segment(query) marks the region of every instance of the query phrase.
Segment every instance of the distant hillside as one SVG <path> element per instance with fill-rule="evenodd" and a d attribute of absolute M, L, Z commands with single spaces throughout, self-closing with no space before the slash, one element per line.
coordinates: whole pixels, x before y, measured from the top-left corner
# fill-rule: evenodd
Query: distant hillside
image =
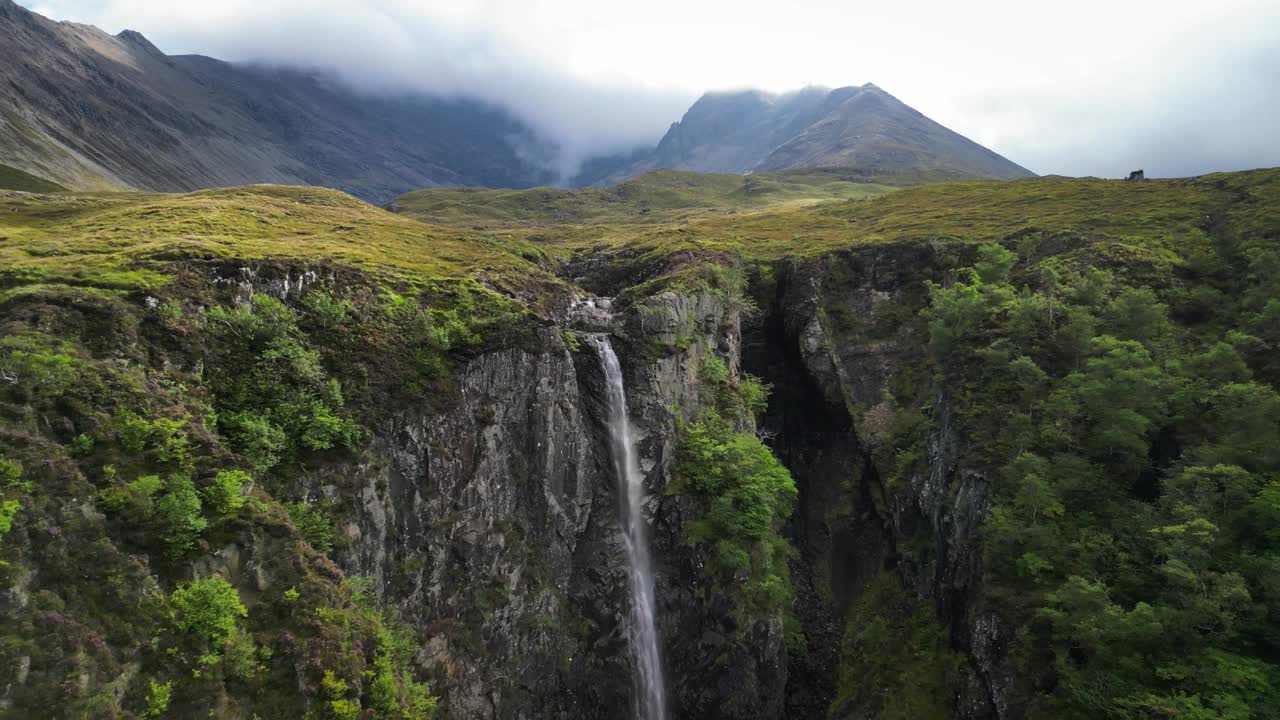
<path fill-rule="evenodd" d="M 817 201 L 868 198 L 894 189 L 893 184 L 909 184 L 892 178 L 852 177 L 835 171 L 819 170 L 746 176 L 659 170 L 640 175 L 611 188 L 581 188 L 572 190 L 547 187 L 518 190 L 470 188 L 434 188 L 407 193 L 387 205 L 390 210 L 435 224 L 461 226 L 512 227 L 575 224 L 603 225 L 612 223 L 649 224 L 684 219 L 710 212 L 731 212 L 790 204 L 810 204 Z"/>
<path fill-rule="evenodd" d="M 28 173 L 6 165 L 0 164 L 0 189 L 15 190 L 27 192 L 44 193 L 64 191 L 64 187 Z"/>
<path fill-rule="evenodd" d="M 917 170 L 937 172 L 961 177 L 1007 179 L 1034 176 L 1030 171 L 938 124 L 873 84 L 835 89 L 809 88 L 780 96 L 753 90 L 706 94 L 692 106 L 681 121 L 673 125 L 654 150 L 588 162 L 577 179 L 579 184 L 608 184 L 658 167 L 705 172 L 738 173 L 824 167 L 855 167 L 887 171 Z"/>
<path fill-rule="evenodd" d="M 260 182 L 322 185 L 339 188 L 366 199 L 383 202 L 409 189 L 442 185 L 529 186 L 551 182 L 555 178 L 533 159 L 547 151 L 524 125 L 504 111 L 470 101 L 417 98 L 386 99 L 359 96 L 316 75 L 298 71 L 235 65 L 200 56 L 166 56 L 137 32 L 125 31 L 114 37 L 92 26 L 54 22 L 5 0 L 0 0 L 0 162 L 75 189 L 125 188 L 169 191 Z"/>

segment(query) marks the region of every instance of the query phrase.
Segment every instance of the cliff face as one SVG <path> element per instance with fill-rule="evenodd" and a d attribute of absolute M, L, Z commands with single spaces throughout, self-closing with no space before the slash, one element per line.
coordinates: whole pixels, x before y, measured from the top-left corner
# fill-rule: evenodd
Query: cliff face
<path fill-rule="evenodd" d="M 733 587 L 702 586 L 699 569 L 706 559 L 683 539 L 687 503 L 666 493 L 672 475 L 679 423 L 693 419 L 700 410 L 700 369 L 708 352 L 724 355 L 736 372 L 740 347 L 738 310 L 716 295 L 664 293 L 635 304 L 619 315 L 567 316 L 563 326 L 540 330 L 533 348 L 502 348 L 470 360 L 455 373 L 456 404 L 445 411 L 407 408 L 380 422 L 357 462 L 327 467 L 304 478 L 308 496 L 344 504 L 340 533 L 347 541 L 335 558 L 347 574 L 370 578 L 379 596 L 422 635 L 420 659 L 441 691 L 448 716 L 463 718 L 614 717 L 630 713 L 633 680 L 625 625 L 629 606 L 614 479 L 608 457 L 605 398 L 600 360 L 585 341 L 568 339 L 612 327 L 617 336 L 642 466 L 651 495 L 645 512 L 654 519 L 659 621 L 670 692 L 681 713 L 701 717 L 780 717 L 787 668 L 780 616 L 734 615 Z"/>
<path fill-rule="evenodd" d="M 448 718 L 620 717 L 631 712 L 634 687 L 626 631 L 629 602 L 608 444 L 601 363 L 582 334 L 611 331 L 621 358 L 654 527 L 659 627 L 673 708 L 686 717 L 768 718 L 821 716 L 836 697 L 843 620 L 878 574 L 896 567 L 904 584 L 920 597 L 936 599 L 941 617 L 976 658 L 970 717 L 995 717 L 1002 686 L 998 627 L 971 606 L 980 571 L 971 534 L 986 510 L 983 477 L 957 465 L 959 439 L 944 427 L 930 442 L 929 474 L 891 491 L 880 482 L 873 457 L 875 408 L 885 387 L 915 371 L 921 280 L 942 275 L 957 259 L 912 243 L 781 265 L 772 284 L 755 283 L 765 297 L 755 309 L 715 291 L 663 292 L 633 301 L 619 312 L 564 310 L 559 321 L 477 353 L 454 368 L 447 400 L 404 405 L 376 417 L 358 454 L 300 465 L 289 481 L 294 499 L 331 508 L 337 537 L 332 557 L 344 576 L 366 578 L 371 592 L 417 636 L 416 664 L 425 670 Z M 706 404 L 704 366 L 711 355 L 724 359 L 732 377 L 749 370 L 773 384 L 773 398 L 760 428 L 797 481 L 800 500 L 789 532 L 800 644 L 787 647 L 782 614 L 742 605 L 742 579 L 712 583 L 704 573 L 710 549 L 687 542 L 686 531 L 698 508 L 671 490 L 681 426 L 696 419 Z M 202 301 L 250 309 L 259 295 L 301 307 L 308 292 L 351 293 L 363 280 L 318 266 L 198 267 L 185 281 Z M 250 531 L 226 538 L 192 573 L 224 577 L 245 596 L 277 595 L 296 572 L 275 567 L 290 554 Z M 148 347 L 149 362 L 181 372 L 201 371 L 209 338 L 195 327 L 178 343 L 106 334 L 108 347 Z M 905 558 L 897 547 L 923 532 L 936 546 L 919 565 Z M 115 681 L 127 687 L 138 667 L 112 665 Z M 157 571 L 141 566 L 138 587 L 158 585 Z M 156 306 L 145 300 L 118 310 L 127 317 Z M 291 549 L 298 537 L 287 522 L 276 530 Z M 51 670 L 37 666 L 37 674 L 11 678 L 12 689 Z M 106 522 L 89 504 L 86 517 Z M 21 599 L 9 611 L 22 616 Z"/>
<path fill-rule="evenodd" d="M 793 673 L 787 697 L 795 714 L 809 716 L 831 709 L 834 717 L 876 717 L 876 701 L 837 689 L 839 672 L 859 672 L 840 660 L 845 622 L 869 622 L 856 608 L 885 573 L 908 593 L 925 621 L 944 630 L 953 649 L 969 658 L 955 710 L 958 717 L 1008 717 L 1009 677 L 999 619 L 982 610 L 981 544 L 977 532 L 991 506 L 984 473 L 964 465 L 965 442 L 952 425 L 946 394 L 930 395 L 923 358 L 927 329 L 917 315 L 927 303 L 926 281 L 941 282 L 969 259 L 970 247 L 905 243 L 832 254 L 810 261 L 784 264 L 778 274 L 769 312 L 751 329 L 747 367 L 775 384 L 775 398 L 763 422 L 779 455 L 795 476 L 800 495 L 791 538 L 797 551 L 797 607 L 809 641 L 808 656 L 795 660 L 809 671 Z M 923 469 L 890 485 L 883 476 L 891 470 L 878 452 L 890 434 L 890 391 L 905 388 L 929 406 L 938 421 L 927 437 Z"/>
<path fill-rule="evenodd" d="M 349 574 L 373 577 L 384 598 L 424 634 L 423 662 L 433 669 L 451 717 L 535 717 L 539 707 L 569 717 L 610 716 L 629 712 L 632 682 L 625 627 L 628 600 L 606 435 L 600 362 L 584 341 L 571 351 L 564 335 L 613 328 L 622 360 L 655 527 L 660 625 L 673 705 L 693 717 L 817 717 L 833 704 L 838 717 L 875 717 L 858 698 L 838 699 L 844 625 L 862 597 L 883 573 L 890 573 L 968 661 L 957 717 L 1011 717 L 1011 678 L 1001 621 L 982 607 L 981 547 L 975 533 L 991 507 L 984 473 L 963 464 L 964 440 L 951 425 L 946 395 L 928 396 L 940 423 L 927 440 L 926 470 L 891 488 L 882 481 L 875 451 L 882 441 L 884 393 L 894 384 L 922 385 L 924 280 L 943 280 L 972 253 L 964 248 L 903 243 L 781 265 L 744 321 L 739 307 L 714 294 L 662 293 L 635 303 L 616 316 L 566 317 L 562 326 L 541 331 L 538 351 L 503 349 L 472 360 L 456 376 L 461 403 L 443 414 L 407 410 L 385 420 L 358 464 L 322 474 L 310 481 L 313 495 L 359 498 L 342 531 L 352 541 L 337 559 Z M 680 424 L 696 417 L 701 407 L 701 367 L 710 351 L 727 359 L 735 374 L 748 370 L 773 384 L 772 400 L 760 428 L 796 480 L 801 495 L 789 534 L 801 646 L 787 653 L 780 616 L 736 614 L 732 590 L 702 581 L 705 552 L 683 540 L 691 510 L 683 499 L 669 494 Z"/>

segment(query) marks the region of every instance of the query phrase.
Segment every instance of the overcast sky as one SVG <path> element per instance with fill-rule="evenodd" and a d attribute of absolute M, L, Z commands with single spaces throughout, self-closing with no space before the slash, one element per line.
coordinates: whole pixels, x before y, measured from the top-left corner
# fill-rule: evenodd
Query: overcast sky
<path fill-rule="evenodd" d="M 923 113 L 1040 174 L 1117 176 L 1140 166 L 1157 177 L 1280 165 L 1280 0 L 1074 0 L 1068 3 L 992 0 L 874 0 L 650 0 L 628 3 L 603 0 L 201 0 L 18 0 L 44 16 L 95 24 L 110 32 L 137 29 L 169 54 L 198 53 L 235 61 L 272 62 L 329 69 L 363 88 L 379 92 L 424 91 L 475 96 L 505 105 L 567 149 L 570 158 L 654 141 L 705 90 L 753 87 L 782 92 L 809 84 L 836 86 L 874 82 Z"/>

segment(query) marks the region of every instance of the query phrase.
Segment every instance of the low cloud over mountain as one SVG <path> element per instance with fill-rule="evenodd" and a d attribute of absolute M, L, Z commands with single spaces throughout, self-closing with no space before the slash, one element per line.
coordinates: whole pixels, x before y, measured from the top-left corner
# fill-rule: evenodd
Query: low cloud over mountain
<path fill-rule="evenodd" d="M 23 0 L 31 8 L 50 17 L 97 24 L 110 33 L 136 28 L 168 53 L 200 53 L 228 60 L 327 69 L 365 92 L 392 95 L 418 91 L 482 99 L 509 109 L 562 150 L 552 164 L 565 177 L 586 157 L 654 143 L 704 90 L 755 87 L 777 92 L 813 84 L 835 87 L 874 81 L 922 113 L 1038 173 L 1117 175 L 1140 165 L 1155 175 L 1178 175 L 1280 163 L 1280 140 L 1270 125 L 1280 104 L 1280 4 L 1264 0 L 1230 0 L 1220 3 L 1083 0 L 1064 10 L 1002 0 L 977 6 L 945 3 L 900 9 L 882 5 L 799 1 L 783 12 L 775 4 L 755 1 L 692 3 L 663 0 L 625 7 L 610 3 L 533 3 L 514 0 L 459 0 L 448 2 L 297 0 L 227 0 L 180 6 L 160 0 Z"/>

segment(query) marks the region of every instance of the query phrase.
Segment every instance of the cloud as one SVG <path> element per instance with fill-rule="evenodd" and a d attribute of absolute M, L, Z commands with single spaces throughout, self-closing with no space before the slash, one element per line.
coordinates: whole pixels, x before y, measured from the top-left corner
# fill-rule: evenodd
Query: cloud
<path fill-rule="evenodd" d="M 178 3 L 167 0 L 30 0 L 31 8 L 51 17 L 94 23 L 111 32 L 136 28 L 168 53 L 199 53 L 234 61 L 275 63 L 329 70 L 369 93 L 423 92 L 474 97 L 507 107 L 564 149 L 562 170 L 588 155 L 653 143 L 703 90 L 750 86 L 779 91 L 814 83 L 835 86 L 873 81 L 931 117 L 1040 173 L 1116 175 L 1141 166 L 1154 176 L 1280 164 L 1280 135 L 1271 127 L 1280 99 L 1280 3 L 1276 0 L 1077 0 L 1066 5 L 1004 0 L 891 3 L 850 0 L 648 0 L 642 4 L 575 0 L 230 0 Z"/>
<path fill-rule="evenodd" d="M 374 1 L 359 3 L 330 0 L 226 0 L 194 4 L 144 0 L 111 0 L 96 3 L 54 0 L 30 7 L 33 11 L 58 19 L 92 22 L 113 33 L 126 28 L 137 29 L 169 54 L 198 53 L 236 62 L 303 67 L 329 71 L 360 91 L 389 95 L 417 92 L 480 99 L 509 109 L 561 149 L 560 172 L 570 175 L 584 157 L 629 149 L 656 142 L 671 122 L 679 117 L 698 94 L 687 89 L 603 81 L 569 72 L 545 44 L 529 44 L 527 34 L 534 30 L 511 17 L 518 4 L 497 2 L 461 2 L 434 6 L 403 2 Z"/>
<path fill-rule="evenodd" d="M 1098 65 L 1066 87 L 1050 83 L 1018 85 L 989 95 L 965 98 L 956 113 L 988 125 L 988 137 L 1034 171 L 1070 175 L 1121 176 L 1134 169 L 1144 168 L 1149 176 L 1172 177 L 1280 165 L 1280 136 L 1274 120 L 1280 116 L 1280 56 L 1280 12 L 1273 21 L 1238 14 L 1207 20 L 1190 29 L 1170 35 L 1123 60 Z M 1082 49 L 1081 63 L 1089 63 L 1087 49 Z"/>

